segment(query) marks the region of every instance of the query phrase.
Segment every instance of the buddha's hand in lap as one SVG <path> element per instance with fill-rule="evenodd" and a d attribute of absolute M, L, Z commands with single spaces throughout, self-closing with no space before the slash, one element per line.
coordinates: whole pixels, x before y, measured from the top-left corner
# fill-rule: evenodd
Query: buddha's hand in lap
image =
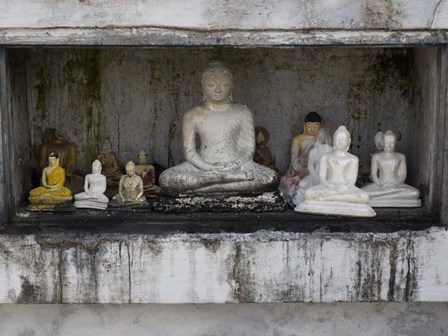
<path fill-rule="evenodd" d="M 244 164 L 242 160 L 235 160 L 235 161 L 224 164 L 223 169 L 221 170 L 226 171 L 230 171 L 228 172 L 239 170 L 243 165 Z"/>
<path fill-rule="evenodd" d="M 388 184 L 383 184 L 380 186 L 384 189 L 394 189 L 398 187 L 399 187 L 399 185 L 394 183 L 386 183 Z"/>

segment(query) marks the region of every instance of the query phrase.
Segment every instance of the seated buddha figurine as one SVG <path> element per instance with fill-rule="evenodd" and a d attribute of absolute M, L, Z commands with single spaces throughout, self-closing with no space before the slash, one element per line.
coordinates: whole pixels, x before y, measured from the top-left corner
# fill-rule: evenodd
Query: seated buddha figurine
<path fill-rule="evenodd" d="M 275 190 L 278 183 L 278 177 L 276 172 L 253 161 L 255 146 L 254 124 L 252 114 L 248 106 L 232 103 L 232 75 L 229 69 L 220 62 L 212 62 L 204 72 L 202 76 L 202 85 L 204 96 L 204 103 L 200 106 L 195 107 L 186 113 L 183 119 L 183 145 L 185 162 L 164 171 L 159 178 L 159 183 L 164 193 L 210 193 L 233 192 L 258 192 Z M 198 151 L 196 141 L 198 137 L 200 141 L 200 146 Z"/>
<path fill-rule="evenodd" d="M 47 142 L 41 145 L 39 151 L 39 160 L 40 168 L 43 169 L 46 165 L 46 161 L 50 152 L 57 152 L 59 157 L 59 164 L 65 171 L 67 177 L 71 177 L 74 173 L 76 169 L 76 160 L 77 148 L 75 144 L 68 141 L 66 135 L 61 135 L 57 133 L 56 129 L 47 129 Z"/>
<path fill-rule="evenodd" d="M 308 160 L 308 166 L 307 164 L 308 173 L 299 183 L 297 192 L 294 197 L 292 201 L 294 205 L 297 205 L 304 200 L 304 194 L 307 189 L 311 187 L 320 183 L 319 176 L 319 168 L 321 156 L 325 154 L 333 151 L 333 147 L 331 145 L 331 141 L 329 141 L 327 133 L 324 129 L 320 129 L 316 136 L 316 140 L 313 148 L 309 151 Z"/>
<path fill-rule="evenodd" d="M 106 178 L 108 187 L 117 187 L 122 176 L 119 166 L 117 157 L 115 153 L 112 149 L 112 145 L 108 139 L 106 139 L 103 145 L 101 150 L 97 153 L 97 160 L 101 161 L 102 169 L 102 173 Z"/>
<path fill-rule="evenodd" d="M 397 139 L 395 134 L 391 131 L 386 131 L 383 136 L 383 151 L 372 155 L 371 166 L 371 179 L 373 183 L 369 184 L 362 188 L 369 196 L 369 204 L 373 207 L 421 207 L 420 193 L 417 189 L 404 183 L 407 175 L 406 157 L 403 154 L 395 152 L 395 148 Z"/>
<path fill-rule="evenodd" d="M 270 136 L 269 131 L 265 128 L 260 126 L 255 128 L 256 147 L 253 159 L 256 163 L 260 164 L 276 171 L 275 162 L 270 149 L 267 144 L 269 140 Z"/>
<path fill-rule="evenodd" d="M 290 159 L 291 166 L 296 166 L 298 157 L 302 153 L 309 142 L 313 140 L 318 133 L 321 127 L 321 118 L 317 112 L 309 112 L 305 117 L 304 125 L 304 129 L 303 133 L 298 135 L 293 138 L 291 142 Z"/>
<path fill-rule="evenodd" d="M 138 165 L 135 166 L 135 173 L 142 178 L 144 191 L 144 195 L 148 197 L 155 197 L 157 193 L 159 193 L 161 188 L 159 186 L 155 185 L 156 175 L 155 169 L 153 165 L 148 164 L 148 155 L 144 151 L 140 151 L 138 155 Z"/>
<path fill-rule="evenodd" d="M 300 197 L 304 195 L 297 195 L 300 188 L 299 185 L 302 179 L 309 174 L 308 167 L 308 160 L 309 154 L 317 142 L 318 133 L 322 131 L 322 136 L 328 134 L 321 127 L 321 116 L 316 112 L 310 112 L 305 117 L 303 131 L 304 133 L 294 136 L 291 142 L 291 160 L 289 168 L 281 178 L 279 188 L 281 194 L 290 205 L 296 205 L 296 201 L 293 200 L 298 196 Z M 331 143 L 331 139 L 328 135 L 326 139 L 321 138 L 321 143 Z"/>
<path fill-rule="evenodd" d="M 29 200 L 31 204 L 58 204 L 68 202 L 72 200 L 72 195 L 70 189 L 64 187 L 65 177 L 65 170 L 59 166 L 59 157 L 57 152 L 54 151 L 49 153 L 48 160 L 48 166 L 43 169 L 41 180 L 41 186 L 31 190 L 29 196 Z"/>
<path fill-rule="evenodd" d="M 350 135 L 345 126 L 340 126 L 334 134 L 333 139 L 334 151 L 322 155 L 319 165 L 319 178 L 320 184 L 307 189 L 304 196 L 305 201 L 300 203 L 296 206 L 295 211 L 305 213 L 332 215 L 340 215 L 354 217 L 372 217 L 376 215 L 373 209 L 367 205 L 370 196 L 365 192 L 355 186 L 358 170 L 358 158 L 348 152 L 349 147 L 351 142 Z"/>
<path fill-rule="evenodd" d="M 91 208 L 95 209 L 106 210 L 109 199 L 103 194 L 106 190 L 107 184 L 105 176 L 100 173 L 102 168 L 100 160 L 95 160 L 92 164 L 92 173 L 85 176 L 84 192 L 73 195 L 75 200 L 74 205 L 77 208 Z"/>
<path fill-rule="evenodd" d="M 143 194 L 143 183 L 142 178 L 135 173 L 135 166 L 134 162 L 130 161 L 125 166 L 126 171 L 126 175 L 122 176 L 119 182 L 119 187 L 118 194 L 113 197 L 111 203 L 110 201 L 110 206 L 117 207 L 125 207 L 142 206 L 147 204 L 145 196 Z"/>

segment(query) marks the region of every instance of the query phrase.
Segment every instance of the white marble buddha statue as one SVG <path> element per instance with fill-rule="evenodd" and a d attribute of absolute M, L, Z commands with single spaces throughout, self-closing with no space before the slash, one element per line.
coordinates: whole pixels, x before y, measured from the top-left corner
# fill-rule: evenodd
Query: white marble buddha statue
<path fill-rule="evenodd" d="M 358 170 L 358 158 L 348 152 L 351 141 L 350 135 L 345 126 L 340 126 L 334 134 L 333 139 L 334 151 L 322 155 L 319 165 L 319 178 L 320 184 L 314 186 L 307 189 L 304 196 L 305 201 L 300 203 L 296 206 L 295 211 L 303 213 L 321 214 L 328 215 L 339 215 L 353 217 L 372 217 L 376 215 L 374 211 L 367 203 L 369 198 L 366 192 L 363 191 L 355 186 Z"/>
<path fill-rule="evenodd" d="M 255 149 L 254 123 L 252 114 L 247 106 L 233 103 L 232 98 L 232 73 L 220 62 L 212 62 L 202 75 L 202 85 L 204 96 L 204 103 L 192 109 L 185 114 L 183 121 L 183 145 L 185 162 L 164 171 L 159 178 L 159 183 L 164 193 L 205 193 L 270 191 L 276 189 L 278 182 L 278 177 L 275 171 L 254 162 L 253 157 Z M 198 150 L 196 141 L 198 137 L 200 145 Z"/>
<path fill-rule="evenodd" d="M 92 164 L 92 173 L 85 176 L 84 188 L 84 192 L 79 193 L 74 196 L 75 200 L 74 206 L 77 208 L 91 208 L 95 209 L 106 210 L 109 200 L 104 194 L 105 190 L 106 192 L 107 184 L 106 176 L 101 174 L 102 166 L 100 160 L 95 160 Z"/>
<path fill-rule="evenodd" d="M 386 131 L 383 136 L 383 151 L 372 155 L 371 166 L 371 179 L 373 183 L 369 184 L 362 188 L 369 196 L 369 204 L 373 207 L 421 207 L 420 193 L 417 189 L 404 183 L 407 175 L 406 157 L 403 154 L 395 152 L 395 148 L 397 140 L 396 135 L 391 131 Z"/>

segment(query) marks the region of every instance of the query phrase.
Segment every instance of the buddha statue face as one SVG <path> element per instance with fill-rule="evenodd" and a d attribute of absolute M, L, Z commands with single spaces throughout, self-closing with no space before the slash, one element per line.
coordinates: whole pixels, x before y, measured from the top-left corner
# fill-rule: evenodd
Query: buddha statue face
<path fill-rule="evenodd" d="M 135 164 L 131 161 L 127 163 L 125 167 L 126 173 L 129 177 L 133 177 L 135 174 Z"/>
<path fill-rule="evenodd" d="M 394 133 L 390 131 L 387 131 L 384 135 L 383 139 L 384 151 L 388 153 L 392 153 L 395 151 L 396 141 L 396 137 Z"/>
<path fill-rule="evenodd" d="M 101 173 L 102 166 L 100 161 L 99 160 L 95 160 L 92 164 L 92 173 L 97 174 Z"/>
<path fill-rule="evenodd" d="M 202 78 L 202 85 L 204 96 L 204 101 L 213 104 L 224 104 L 231 103 L 232 99 L 231 95 L 233 86 L 232 81 L 232 75 L 229 69 L 225 67 L 224 63 L 218 62 L 211 62 L 208 67 L 204 72 Z"/>
<path fill-rule="evenodd" d="M 139 165 L 143 165 L 147 164 L 148 160 L 147 162 L 147 155 L 144 151 L 140 151 L 138 155 L 138 161 Z"/>
<path fill-rule="evenodd" d="M 307 135 L 311 136 L 315 136 L 318 132 L 320 130 L 321 124 L 320 122 L 306 122 L 304 126 L 304 133 Z"/>
<path fill-rule="evenodd" d="M 349 148 L 351 141 L 350 135 L 346 128 L 344 126 L 340 126 L 336 132 L 334 133 L 333 140 L 333 146 L 335 150 L 347 152 Z"/>
<path fill-rule="evenodd" d="M 375 135 L 374 140 L 374 141 L 376 149 L 380 151 L 381 150 L 384 148 L 384 136 L 383 132 L 380 131 Z"/>
<path fill-rule="evenodd" d="M 304 134 L 308 136 L 314 136 L 317 134 L 321 127 L 321 119 L 318 113 L 313 111 L 313 112 L 308 113 L 305 117 L 304 128 Z"/>
<path fill-rule="evenodd" d="M 59 165 L 59 157 L 57 152 L 54 151 L 49 154 L 48 159 L 49 166 L 52 167 Z"/>

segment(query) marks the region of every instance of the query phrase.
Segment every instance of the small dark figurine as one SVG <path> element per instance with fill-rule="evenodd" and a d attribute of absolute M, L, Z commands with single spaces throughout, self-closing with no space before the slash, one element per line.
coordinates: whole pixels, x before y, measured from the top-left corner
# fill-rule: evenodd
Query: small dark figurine
<path fill-rule="evenodd" d="M 59 163 L 61 167 L 65 169 L 65 174 L 69 177 L 73 175 L 76 169 L 76 162 L 77 146 L 73 143 L 68 140 L 66 134 L 62 135 L 58 134 L 56 129 L 47 129 L 47 142 L 42 144 L 39 151 L 39 161 L 40 169 L 44 169 L 47 163 L 47 159 L 50 153 L 56 151 L 59 155 Z"/>
<path fill-rule="evenodd" d="M 266 128 L 262 127 L 255 127 L 256 148 L 254 154 L 253 160 L 257 163 L 261 164 L 276 171 L 278 171 L 276 167 L 275 168 L 275 163 L 271 152 L 267 144 L 269 140 L 270 136 L 269 132 Z"/>

